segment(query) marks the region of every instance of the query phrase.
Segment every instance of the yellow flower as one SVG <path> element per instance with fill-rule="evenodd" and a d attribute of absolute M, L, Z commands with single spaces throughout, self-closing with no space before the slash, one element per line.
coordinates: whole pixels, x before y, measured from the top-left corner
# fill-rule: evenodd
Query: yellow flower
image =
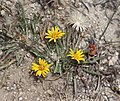
<path fill-rule="evenodd" d="M 53 29 L 51 30 L 52 31 L 48 30 L 48 34 L 47 32 L 45 38 L 50 38 L 49 42 L 53 40 L 54 40 L 55 43 L 56 41 L 56 39 L 61 38 L 65 33 L 62 32 L 62 30 L 58 30 L 60 29 L 56 26 L 51 28 Z"/>
<path fill-rule="evenodd" d="M 79 65 L 80 61 L 85 61 L 84 57 L 83 59 L 84 55 L 82 50 L 79 50 L 77 49 L 75 54 L 74 52 L 70 47 L 70 51 L 68 55 L 66 55 L 71 57 L 71 59 L 77 60 L 77 61 Z"/>
<path fill-rule="evenodd" d="M 32 69 L 35 73 L 36 71 L 36 76 L 40 76 L 43 75 L 41 76 L 46 77 L 46 74 L 50 71 L 49 68 L 51 64 L 49 64 L 44 60 L 40 58 L 39 59 L 39 64 L 33 63 L 32 64 Z"/>

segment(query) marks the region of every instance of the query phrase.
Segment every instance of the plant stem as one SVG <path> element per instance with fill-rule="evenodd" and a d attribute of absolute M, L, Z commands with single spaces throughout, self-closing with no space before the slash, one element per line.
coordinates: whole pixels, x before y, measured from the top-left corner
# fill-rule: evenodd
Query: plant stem
<path fill-rule="evenodd" d="M 116 9 L 110 18 L 107 24 L 107 25 L 102 33 L 99 38 L 100 41 L 102 37 L 105 33 L 108 27 L 111 22 L 113 17 L 115 14 L 117 10 Z"/>

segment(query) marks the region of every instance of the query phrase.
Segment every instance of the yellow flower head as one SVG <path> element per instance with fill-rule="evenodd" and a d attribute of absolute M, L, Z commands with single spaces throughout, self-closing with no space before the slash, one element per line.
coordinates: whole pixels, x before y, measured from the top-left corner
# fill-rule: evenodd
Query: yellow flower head
<path fill-rule="evenodd" d="M 39 59 L 39 64 L 33 63 L 32 64 L 32 69 L 35 73 L 36 71 L 36 76 L 40 76 L 43 75 L 41 76 L 46 77 L 46 74 L 50 71 L 49 68 L 51 64 L 49 64 L 44 60 L 40 58 Z"/>
<path fill-rule="evenodd" d="M 71 57 L 71 59 L 77 60 L 77 61 L 79 65 L 80 61 L 85 61 L 83 51 L 81 50 L 79 50 L 77 49 L 75 54 L 74 52 L 70 47 L 70 51 L 68 55 L 66 55 Z"/>
<path fill-rule="evenodd" d="M 61 38 L 65 33 L 62 32 L 62 30 L 58 30 L 60 29 L 56 26 L 51 28 L 53 29 L 51 30 L 52 31 L 48 30 L 48 34 L 47 32 L 45 38 L 50 38 L 49 42 L 53 40 L 54 40 L 55 43 L 56 41 L 56 39 Z"/>

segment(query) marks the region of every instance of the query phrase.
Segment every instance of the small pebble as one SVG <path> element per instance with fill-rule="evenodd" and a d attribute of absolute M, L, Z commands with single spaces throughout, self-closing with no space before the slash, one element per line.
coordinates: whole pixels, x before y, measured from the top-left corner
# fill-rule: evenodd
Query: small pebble
<path fill-rule="evenodd" d="M 102 66 L 98 69 L 103 70 L 105 68 Z"/>
<path fill-rule="evenodd" d="M 13 94 L 16 94 L 18 92 L 13 92 Z"/>
<path fill-rule="evenodd" d="M 21 101 L 24 99 L 21 97 L 20 96 L 18 100 Z"/>
<path fill-rule="evenodd" d="M 5 11 L 3 10 L 1 10 L 1 15 L 4 16 L 5 16 Z"/>
<path fill-rule="evenodd" d="M 104 38 L 104 36 L 102 36 L 101 39 L 102 41 Z"/>
<path fill-rule="evenodd" d="M 30 91 L 30 89 L 27 90 Z"/>
<path fill-rule="evenodd" d="M 40 101 L 40 98 L 37 98 L 36 101 Z"/>
<path fill-rule="evenodd" d="M 10 6 L 13 4 L 9 1 L 6 1 L 6 4 Z"/>
<path fill-rule="evenodd" d="M 6 87 L 6 88 L 9 92 L 10 88 L 10 87 Z"/>
<path fill-rule="evenodd" d="M 57 9 L 61 10 L 64 8 L 60 7 Z"/>
<path fill-rule="evenodd" d="M 0 55 L 4 54 L 2 53 L 4 52 L 0 51 Z"/>
<path fill-rule="evenodd" d="M 108 59 L 109 61 L 111 58 L 111 56 L 109 56 Z"/>
<path fill-rule="evenodd" d="M 103 59 L 102 62 L 103 64 L 107 63 L 108 60 L 107 59 Z"/>
<path fill-rule="evenodd" d="M 118 89 L 120 92 L 120 85 L 118 85 Z"/>

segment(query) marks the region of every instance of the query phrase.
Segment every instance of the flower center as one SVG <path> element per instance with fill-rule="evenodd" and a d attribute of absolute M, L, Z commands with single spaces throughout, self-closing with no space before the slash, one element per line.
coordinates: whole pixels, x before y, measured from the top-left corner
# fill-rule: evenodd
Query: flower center
<path fill-rule="evenodd" d="M 54 33 L 52 37 L 56 39 L 57 37 L 58 39 L 58 34 L 60 33 Z"/>
<path fill-rule="evenodd" d="M 75 59 L 78 59 L 79 57 L 78 53 L 77 55 L 76 53 L 74 56 Z"/>
<path fill-rule="evenodd" d="M 43 66 L 39 66 L 39 70 L 44 70 L 45 67 Z"/>

